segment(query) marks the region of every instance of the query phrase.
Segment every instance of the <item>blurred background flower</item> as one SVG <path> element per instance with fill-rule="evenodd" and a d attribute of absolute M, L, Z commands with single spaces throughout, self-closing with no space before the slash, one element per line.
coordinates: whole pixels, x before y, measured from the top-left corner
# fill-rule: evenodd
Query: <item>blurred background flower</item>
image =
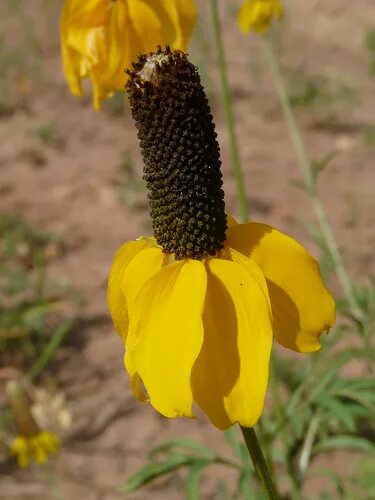
<path fill-rule="evenodd" d="M 14 421 L 17 433 L 18 433 L 11 443 L 9 449 L 10 454 L 16 457 L 19 465 L 22 468 L 28 467 L 32 462 L 39 464 L 43 464 L 48 460 L 48 456 L 57 453 L 60 444 L 58 436 L 53 432 L 41 428 L 32 414 L 31 409 L 31 401 L 27 393 L 25 385 L 21 382 L 16 380 L 10 380 L 6 386 L 6 391 L 10 406 L 14 417 Z"/>
<path fill-rule="evenodd" d="M 265 33 L 270 27 L 274 19 L 281 19 L 284 15 L 284 8 L 279 0 L 245 0 L 239 10 L 238 19 L 240 29 L 243 33 L 247 33 L 251 31 L 258 33 Z"/>
<path fill-rule="evenodd" d="M 101 100 L 111 95 L 114 91 L 122 89 L 126 80 L 124 70 L 130 67 L 137 54 L 155 50 L 157 45 L 168 45 L 176 49 L 186 50 L 196 19 L 196 10 L 193 0 L 157 0 L 151 1 L 129 0 L 90 0 L 83 2 L 79 0 L 66 0 L 63 7 L 60 23 L 62 53 L 64 73 L 70 89 L 75 96 L 84 95 L 80 80 L 85 77 L 91 78 L 93 88 L 93 102 L 95 109 L 99 109 Z"/>

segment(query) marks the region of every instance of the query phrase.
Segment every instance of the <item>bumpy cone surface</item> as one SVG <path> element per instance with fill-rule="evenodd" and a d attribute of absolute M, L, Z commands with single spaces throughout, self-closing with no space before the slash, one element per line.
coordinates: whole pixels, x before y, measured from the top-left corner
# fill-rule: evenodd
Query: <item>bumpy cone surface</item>
<path fill-rule="evenodd" d="M 226 225 L 224 198 L 222 183 L 220 153 L 211 113 L 197 70 L 188 60 L 185 54 L 179 51 L 172 51 L 167 47 L 165 51 L 140 56 L 138 62 L 133 64 L 134 70 L 128 72 L 130 77 L 126 87 L 133 116 L 137 126 L 144 163 L 144 177 L 149 191 L 150 211 L 153 223 L 154 236 L 165 253 L 174 253 L 176 259 L 189 258 L 199 259 L 205 256 L 216 254 L 222 247 L 225 239 Z"/>

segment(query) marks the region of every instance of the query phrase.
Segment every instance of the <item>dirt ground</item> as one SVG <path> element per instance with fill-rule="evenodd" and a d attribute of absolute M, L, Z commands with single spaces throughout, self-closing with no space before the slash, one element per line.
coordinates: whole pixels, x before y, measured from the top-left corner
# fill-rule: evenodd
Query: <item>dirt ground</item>
<path fill-rule="evenodd" d="M 136 133 L 127 108 L 119 114 L 109 102 L 102 113 L 94 112 L 89 96 L 78 102 L 68 91 L 61 69 L 57 22 L 60 1 L 49 12 L 48 23 L 43 13 L 46 3 L 40 0 L 29 0 L 23 4 L 37 32 L 41 71 L 33 79 L 20 104 L 0 118 L 0 211 L 20 215 L 38 228 L 60 234 L 68 248 L 65 256 L 53 262 L 50 271 L 53 278 L 67 280 L 83 297 L 76 326 L 51 367 L 70 403 L 74 421 L 63 440 L 62 452 L 50 463 L 55 486 L 63 499 L 112 500 L 122 497 L 115 489 L 145 461 L 148 449 L 170 437 L 183 436 L 199 440 L 223 452 L 227 446 L 224 437 L 201 417 L 196 421 L 171 421 L 158 416 L 153 409 L 134 400 L 122 364 L 123 349 L 108 316 L 105 296 L 108 271 L 114 253 L 121 243 L 151 230 L 142 194 L 132 192 L 133 179 L 126 178 L 120 164 L 125 151 L 131 158 L 136 178 L 140 180 L 142 164 L 138 149 Z M 339 153 L 320 177 L 320 192 L 351 275 L 364 284 L 375 268 L 375 248 L 374 146 L 365 141 L 366 130 L 375 125 L 375 79 L 369 75 L 369 58 L 364 45 L 366 29 L 375 25 L 374 0 L 311 0 L 307 2 L 288 0 L 285 28 L 277 37 L 277 49 L 286 75 L 299 70 L 304 75 L 336 74 L 352 85 L 358 98 L 355 105 L 345 102 L 297 112 L 311 157 L 318 159 L 335 149 Z M 255 38 L 242 36 L 237 29 L 232 1 L 222 0 L 221 6 L 228 63 L 235 105 L 236 123 L 252 219 L 268 222 L 296 237 L 319 258 L 319 252 L 309 238 L 304 222 L 314 218 L 306 195 L 292 184 L 300 178 L 297 161 L 285 127 L 271 80 Z M 191 59 L 203 67 L 221 144 L 227 208 L 234 214 L 238 213 L 233 181 L 230 176 L 229 148 L 219 94 L 220 89 L 214 47 L 208 31 L 209 21 L 206 2 L 200 1 L 203 20 L 191 51 Z M 57 497 L 44 472 L 37 469 L 21 472 L 14 468 L 0 475 L 1 497 L 5 499 L 47 499 Z M 183 499 L 182 475 L 175 473 L 167 480 L 158 481 L 152 488 L 128 495 L 128 499 Z M 36 137 L 35 130 L 49 123 L 54 123 L 57 139 L 44 146 Z M 222 469 L 205 478 L 202 497 L 208 499 L 212 484 L 230 473 Z M 127 194 L 137 200 L 130 205 L 122 202 L 118 194 L 121 182 Z M 316 480 L 307 485 L 313 492 L 319 487 Z M 330 287 L 338 293 L 338 285 L 333 281 Z"/>

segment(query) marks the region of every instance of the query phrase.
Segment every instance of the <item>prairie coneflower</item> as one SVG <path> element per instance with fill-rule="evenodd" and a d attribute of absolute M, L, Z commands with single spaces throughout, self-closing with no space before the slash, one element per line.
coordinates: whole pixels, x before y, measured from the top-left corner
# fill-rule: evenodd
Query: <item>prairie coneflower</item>
<path fill-rule="evenodd" d="M 78 96 L 83 94 L 81 79 L 88 76 L 92 81 L 94 107 L 99 110 L 101 100 L 111 95 L 114 91 L 122 89 L 126 80 L 123 69 L 130 67 L 137 54 L 151 50 L 158 44 L 168 44 L 177 49 L 186 50 L 196 18 L 194 0 L 155 0 L 151 1 L 135 0 L 65 0 L 60 21 L 61 44 L 64 73 L 72 93 Z"/>
<path fill-rule="evenodd" d="M 280 0 L 244 0 L 244 1 L 239 11 L 238 20 L 240 29 L 243 33 L 247 33 L 251 31 L 262 34 L 268 31 L 274 19 L 281 19 L 284 15 L 284 8 Z"/>
<path fill-rule="evenodd" d="M 144 175 L 149 191 L 151 217 L 153 222 L 154 238 L 143 238 L 125 243 L 116 254 L 109 277 L 108 302 L 114 325 L 126 346 L 125 362 L 135 397 L 147 400 L 162 414 L 168 417 L 193 416 L 193 402 L 203 410 L 214 425 L 223 430 L 236 422 L 245 427 L 253 426 L 262 413 L 268 380 L 269 360 L 273 336 L 284 346 L 299 352 L 315 351 L 320 348 L 319 336 L 331 328 L 335 320 L 335 304 L 321 279 L 318 263 L 293 239 L 270 226 L 260 223 L 237 224 L 225 211 L 219 148 L 208 103 L 196 69 L 187 59 L 186 54 L 168 49 L 140 57 L 130 75 L 127 87 L 133 117 L 136 123 L 145 165 Z"/>
<path fill-rule="evenodd" d="M 28 467 L 31 463 L 44 464 L 48 459 L 49 455 L 55 454 L 59 447 L 59 439 L 55 433 L 45 430 L 41 430 L 32 415 L 31 410 L 31 405 L 26 393 L 20 382 L 12 381 L 7 384 L 7 394 L 18 434 L 10 445 L 9 453 L 17 458 L 18 464 L 21 468 Z"/>

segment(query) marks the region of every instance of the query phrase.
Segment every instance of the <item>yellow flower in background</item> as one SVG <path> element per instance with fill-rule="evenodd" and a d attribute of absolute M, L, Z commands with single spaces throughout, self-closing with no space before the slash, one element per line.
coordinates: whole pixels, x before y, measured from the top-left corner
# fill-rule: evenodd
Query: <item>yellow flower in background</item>
<path fill-rule="evenodd" d="M 57 452 L 59 447 L 59 441 L 57 436 L 54 433 L 43 431 L 35 435 L 31 436 L 26 436 L 20 435 L 15 438 L 10 448 L 10 453 L 16 457 L 19 465 L 22 468 L 28 467 L 32 462 L 39 464 L 43 464 L 48 460 L 48 456 Z"/>
<path fill-rule="evenodd" d="M 245 0 L 239 10 L 238 19 L 240 29 L 243 33 L 247 33 L 251 31 L 258 33 L 264 33 L 268 31 L 274 19 L 281 19 L 284 15 L 284 8 L 279 0 Z"/>
<path fill-rule="evenodd" d="M 13 416 L 18 435 L 13 441 L 9 448 L 10 454 L 16 457 L 20 467 L 27 467 L 33 462 L 38 464 L 42 464 L 46 462 L 49 455 L 54 454 L 58 451 L 59 445 L 59 439 L 55 433 L 40 429 L 31 412 L 31 401 L 29 397 L 25 383 L 17 380 L 10 380 L 6 386 L 6 392 Z"/>
<path fill-rule="evenodd" d="M 115 328 L 121 337 L 125 347 L 125 367 L 129 374 L 134 395 L 141 400 L 148 400 L 156 410 L 167 417 L 193 416 L 193 403 L 197 404 L 217 428 L 225 429 L 237 422 L 244 427 L 253 427 L 262 413 L 268 380 L 269 361 L 273 337 L 285 347 L 301 352 L 311 352 L 320 349 L 320 335 L 331 328 L 335 321 L 335 305 L 321 278 L 318 263 L 293 239 L 270 226 L 260 223 L 237 224 L 231 217 L 226 217 L 220 167 L 219 149 L 209 107 L 196 70 L 183 53 L 167 51 L 141 57 L 131 73 L 127 88 L 132 114 L 136 122 L 144 160 L 144 176 L 149 190 L 150 208 L 155 238 L 144 238 L 126 243 L 117 251 L 110 273 L 108 288 L 108 304 Z"/>
<path fill-rule="evenodd" d="M 146 53 L 153 50 L 159 45 L 168 45 L 176 49 L 186 50 L 196 18 L 194 0 L 65 0 L 60 21 L 61 44 L 64 74 L 73 95 L 83 96 L 81 81 L 85 76 L 91 79 L 93 87 L 93 101 L 95 109 L 99 109 L 101 100 L 111 95 L 114 91 L 122 89 L 126 81 L 125 69 L 130 67 L 132 62 L 140 52 Z"/>

